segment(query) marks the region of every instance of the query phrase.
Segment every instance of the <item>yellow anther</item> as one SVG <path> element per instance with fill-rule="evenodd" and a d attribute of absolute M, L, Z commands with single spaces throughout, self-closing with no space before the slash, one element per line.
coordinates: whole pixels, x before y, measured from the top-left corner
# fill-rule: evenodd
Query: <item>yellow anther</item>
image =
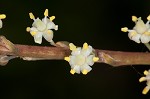
<path fill-rule="evenodd" d="M 127 32 L 128 30 L 128 28 L 126 27 L 122 28 L 121 29 L 122 32 Z"/>
<path fill-rule="evenodd" d="M 55 18 L 55 16 L 51 16 L 50 19 L 50 21 L 53 21 Z"/>
<path fill-rule="evenodd" d="M 86 43 L 83 44 L 83 49 L 88 49 L 88 44 Z"/>
<path fill-rule="evenodd" d="M 47 33 L 50 34 L 53 32 L 50 30 L 48 30 Z"/>
<path fill-rule="evenodd" d="M 93 57 L 93 61 L 96 62 L 100 59 L 97 57 Z"/>
<path fill-rule="evenodd" d="M 141 77 L 139 80 L 139 82 L 142 82 L 146 80 L 146 77 Z"/>
<path fill-rule="evenodd" d="M 135 22 L 139 19 L 135 16 L 132 16 L 132 21 Z"/>
<path fill-rule="evenodd" d="M 148 36 L 150 36 L 150 32 L 145 32 L 144 34 Z"/>
<path fill-rule="evenodd" d="M 71 74 L 75 74 L 75 70 L 73 69 L 71 69 L 70 72 Z"/>
<path fill-rule="evenodd" d="M 35 18 L 33 14 L 34 13 L 29 13 L 30 19 L 35 19 Z"/>
<path fill-rule="evenodd" d="M 76 46 L 72 43 L 69 44 L 70 50 L 74 51 L 75 49 L 76 51 Z"/>
<path fill-rule="evenodd" d="M 32 36 L 36 35 L 36 32 L 32 31 L 31 34 Z"/>
<path fill-rule="evenodd" d="M 69 62 L 70 61 L 70 57 L 64 57 L 64 61 L 65 60 Z"/>
<path fill-rule="evenodd" d="M 85 68 L 82 72 L 85 76 L 88 72 Z"/>
<path fill-rule="evenodd" d="M 138 34 L 134 31 L 130 33 L 132 34 L 130 35 L 131 37 L 136 35 Z"/>
<path fill-rule="evenodd" d="M 30 27 L 27 27 L 26 30 L 28 32 L 30 32 Z"/>
<path fill-rule="evenodd" d="M 148 75 L 149 73 L 146 69 L 144 72 L 144 75 Z"/>
<path fill-rule="evenodd" d="M 0 14 L 0 19 L 5 19 L 6 17 L 6 15 L 4 14 Z"/>
<path fill-rule="evenodd" d="M 44 13 L 44 16 L 48 16 L 48 9 L 46 9 Z"/>
<path fill-rule="evenodd" d="M 147 18 L 148 21 L 150 21 L 150 14 Z"/>
<path fill-rule="evenodd" d="M 143 89 L 142 94 L 147 94 L 149 90 L 149 88 L 147 86 Z"/>

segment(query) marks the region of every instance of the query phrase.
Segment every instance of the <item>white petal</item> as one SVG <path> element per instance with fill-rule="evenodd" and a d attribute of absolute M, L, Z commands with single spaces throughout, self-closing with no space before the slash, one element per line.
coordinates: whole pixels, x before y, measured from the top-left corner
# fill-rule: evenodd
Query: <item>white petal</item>
<path fill-rule="evenodd" d="M 38 32 L 37 28 L 33 27 L 31 27 L 30 30 L 30 32 L 35 31 L 33 32 Z"/>
<path fill-rule="evenodd" d="M 46 24 L 51 21 L 45 16 L 42 20 L 42 22 L 44 22 Z"/>
<path fill-rule="evenodd" d="M 86 63 L 91 66 L 95 63 L 94 62 L 93 59 L 94 55 L 91 55 L 86 58 Z"/>
<path fill-rule="evenodd" d="M 149 25 L 150 21 L 147 21 L 146 25 L 147 29 L 150 28 L 150 23 Z"/>
<path fill-rule="evenodd" d="M 41 31 L 44 31 L 46 28 L 46 24 L 38 18 L 33 22 L 32 26 L 36 28 Z"/>
<path fill-rule="evenodd" d="M 136 24 L 134 28 L 137 32 L 141 34 L 145 32 L 147 29 L 147 28 L 145 24 L 141 18 L 138 18 L 138 22 L 137 20 Z"/>
<path fill-rule="evenodd" d="M 136 34 L 138 33 L 134 30 L 128 30 L 129 34 L 128 32 L 128 36 L 130 39 Z"/>
<path fill-rule="evenodd" d="M 76 72 L 76 73 L 80 74 L 80 66 L 76 66 L 73 68 Z"/>
<path fill-rule="evenodd" d="M 0 18 L 0 28 L 2 28 L 3 24 L 2 25 L 2 20 Z"/>
<path fill-rule="evenodd" d="M 92 46 L 88 46 L 88 49 L 82 49 L 81 54 L 85 56 L 87 56 L 91 54 L 93 49 Z"/>
<path fill-rule="evenodd" d="M 146 35 L 143 34 L 141 37 L 141 42 L 144 43 L 148 43 L 150 40 L 150 36 Z"/>
<path fill-rule="evenodd" d="M 140 39 L 141 35 L 139 34 L 132 36 L 132 38 L 131 39 L 137 43 L 140 43 Z"/>
<path fill-rule="evenodd" d="M 59 26 L 57 26 L 51 21 L 47 23 L 47 29 L 54 29 L 57 30 L 55 29 Z"/>
<path fill-rule="evenodd" d="M 34 41 L 39 44 L 43 43 L 42 42 L 42 35 L 43 33 L 42 32 L 38 32 L 35 36 L 34 34 Z"/>
<path fill-rule="evenodd" d="M 78 47 L 76 50 L 71 52 L 72 55 L 76 55 L 75 56 L 80 54 L 81 52 L 81 47 Z"/>
<path fill-rule="evenodd" d="M 75 61 L 76 56 L 70 56 L 70 62 L 69 60 L 70 65 L 76 65 L 74 59 Z"/>
<path fill-rule="evenodd" d="M 84 64 L 85 65 L 81 66 L 81 71 L 85 69 L 86 70 L 89 72 L 93 69 L 89 66 L 90 65 Z"/>
<path fill-rule="evenodd" d="M 45 32 L 43 33 L 43 37 L 49 42 L 51 42 L 53 38 L 53 31 L 51 30 L 48 31 L 50 32 Z"/>

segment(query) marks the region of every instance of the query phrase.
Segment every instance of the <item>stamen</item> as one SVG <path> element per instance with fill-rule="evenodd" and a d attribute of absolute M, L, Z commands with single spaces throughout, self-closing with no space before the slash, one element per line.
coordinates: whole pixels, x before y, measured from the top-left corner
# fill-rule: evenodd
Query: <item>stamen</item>
<path fill-rule="evenodd" d="M 150 21 L 150 14 L 147 18 L 148 21 Z"/>
<path fill-rule="evenodd" d="M 75 49 L 76 51 L 76 46 L 72 43 L 69 44 L 70 50 L 74 51 Z"/>
<path fill-rule="evenodd" d="M 93 61 L 96 62 L 100 59 L 97 57 L 93 57 Z"/>
<path fill-rule="evenodd" d="M 132 16 L 132 21 L 135 22 L 139 19 L 135 16 Z"/>
<path fill-rule="evenodd" d="M 146 77 L 141 77 L 139 80 L 139 82 L 141 82 L 146 81 Z"/>
<path fill-rule="evenodd" d="M 65 60 L 69 62 L 70 61 L 70 57 L 64 57 L 64 61 Z"/>
<path fill-rule="evenodd" d="M 35 18 L 33 14 L 34 13 L 29 13 L 30 19 L 35 19 Z"/>
<path fill-rule="evenodd" d="M 31 34 L 32 36 L 36 35 L 36 32 L 32 31 Z"/>
<path fill-rule="evenodd" d="M 46 9 L 44 13 L 44 16 L 48 16 L 48 9 Z"/>
<path fill-rule="evenodd" d="M 50 19 L 50 21 L 53 21 L 55 18 L 55 16 L 51 16 Z"/>
<path fill-rule="evenodd" d="M 6 17 L 6 15 L 5 14 L 1 14 L 0 17 L 0 19 L 5 19 Z"/>
<path fill-rule="evenodd" d="M 85 76 L 88 72 L 85 68 L 82 72 Z"/>
<path fill-rule="evenodd" d="M 128 28 L 126 27 L 122 28 L 121 29 L 122 32 L 127 32 L 128 30 Z"/>
<path fill-rule="evenodd" d="M 71 69 L 70 72 L 71 74 L 75 74 L 75 70 L 73 69 Z"/>
<path fill-rule="evenodd" d="M 28 32 L 30 32 L 30 27 L 27 27 L 26 30 Z"/>
<path fill-rule="evenodd" d="M 144 75 L 148 75 L 149 73 L 146 69 L 144 72 Z"/>
<path fill-rule="evenodd" d="M 149 90 L 149 88 L 147 86 L 143 89 L 142 94 L 147 94 Z"/>
<path fill-rule="evenodd" d="M 88 44 L 86 43 L 83 44 L 83 49 L 88 49 Z"/>

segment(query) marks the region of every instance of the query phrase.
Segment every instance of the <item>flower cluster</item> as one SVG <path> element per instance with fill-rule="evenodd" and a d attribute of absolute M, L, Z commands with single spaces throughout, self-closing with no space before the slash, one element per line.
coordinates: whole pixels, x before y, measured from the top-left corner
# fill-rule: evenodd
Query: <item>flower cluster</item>
<path fill-rule="evenodd" d="M 145 70 L 144 73 L 145 76 L 141 77 L 139 80 L 139 82 L 147 81 L 146 85 L 147 83 L 147 86 L 143 89 L 142 93 L 144 94 L 147 94 L 150 89 L 150 70 L 146 71 L 148 70 Z"/>
<path fill-rule="evenodd" d="M 34 20 L 34 21 L 31 28 L 29 27 L 26 28 L 27 32 L 30 32 L 31 34 L 34 38 L 35 43 L 41 44 L 42 42 L 42 37 L 43 37 L 49 42 L 53 45 L 55 44 L 52 39 L 53 39 L 53 31 L 51 29 L 59 30 L 58 29 L 58 25 L 55 25 L 53 22 L 53 21 L 55 18 L 55 16 L 48 17 L 48 9 L 46 9 L 44 13 L 44 17 L 45 16 L 42 20 L 38 18 L 35 19 L 34 15 L 31 13 L 29 13 L 30 18 Z"/>
<path fill-rule="evenodd" d="M 94 56 L 96 55 L 93 53 L 93 49 L 92 46 L 90 46 L 86 43 L 83 44 L 83 48 L 79 47 L 77 47 L 72 43 L 70 43 L 69 46 L 71 51 L 72 51 L 70 56 L 69 57 L 65 57 L 64 60 L 68 61 L 71 66 L 71 70 L 70 73 L 72 74 L 76 73 L 80 74 L 81 71 L 84 75 L 85 75 L 93 69 L 89 66 L 92 66 L 94 63 L 95 62 L 99 60 L 99 58 Z"/>
<path fill-rule="evenodd" d="M 0 14 L 0 28 L 2 28 L 3 24 L 1 19 L 5 19 L 6 17 L 6 15 L 4 14 Z"/>
<path fill-rule="evenodd" d="M 128 35 L 129 38 L 137 43 L 148 43 L 150 40 L 150 23 L 149 25 L 150 20 L 150 16 L 147 17 L 147 21 L 148 20 L 146 24 L 145 24 L 141 18 L 142 17 L 137 18 L 136 16 L 132 16 L 132 21 L 135 22 L 135 25 L 132 30 L 129 30 L 127 27 L 121 28 L 121 31 L 125 32 L 129 32 Z"/>

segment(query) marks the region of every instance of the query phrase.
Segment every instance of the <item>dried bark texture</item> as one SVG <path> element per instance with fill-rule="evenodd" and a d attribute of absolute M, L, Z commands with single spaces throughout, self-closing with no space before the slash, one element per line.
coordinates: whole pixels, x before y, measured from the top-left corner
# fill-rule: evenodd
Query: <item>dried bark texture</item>
<path fill-rule="evenodd" d="M 19 57 L 25 60 L 31 61 L 34 60 L 63 60 L 65 56 L 69 56 L 71 52 L 70 51 L 67 47 L 52 47 L 32 46 L 26 45 L 14 44 L 12 43 L 3 36 L 0 36 L 0 65 L 6 65 L 10 59 L 16 58 Z M 115 67 L 119 66 L 130 65 L 149 65 L 150 63 L 150 53 L 138 52 L 125 52 L 117 51 L 101 50 L 95 49 L 95 53 L 99 59 L 98 63 L 105 63 Z"/>

